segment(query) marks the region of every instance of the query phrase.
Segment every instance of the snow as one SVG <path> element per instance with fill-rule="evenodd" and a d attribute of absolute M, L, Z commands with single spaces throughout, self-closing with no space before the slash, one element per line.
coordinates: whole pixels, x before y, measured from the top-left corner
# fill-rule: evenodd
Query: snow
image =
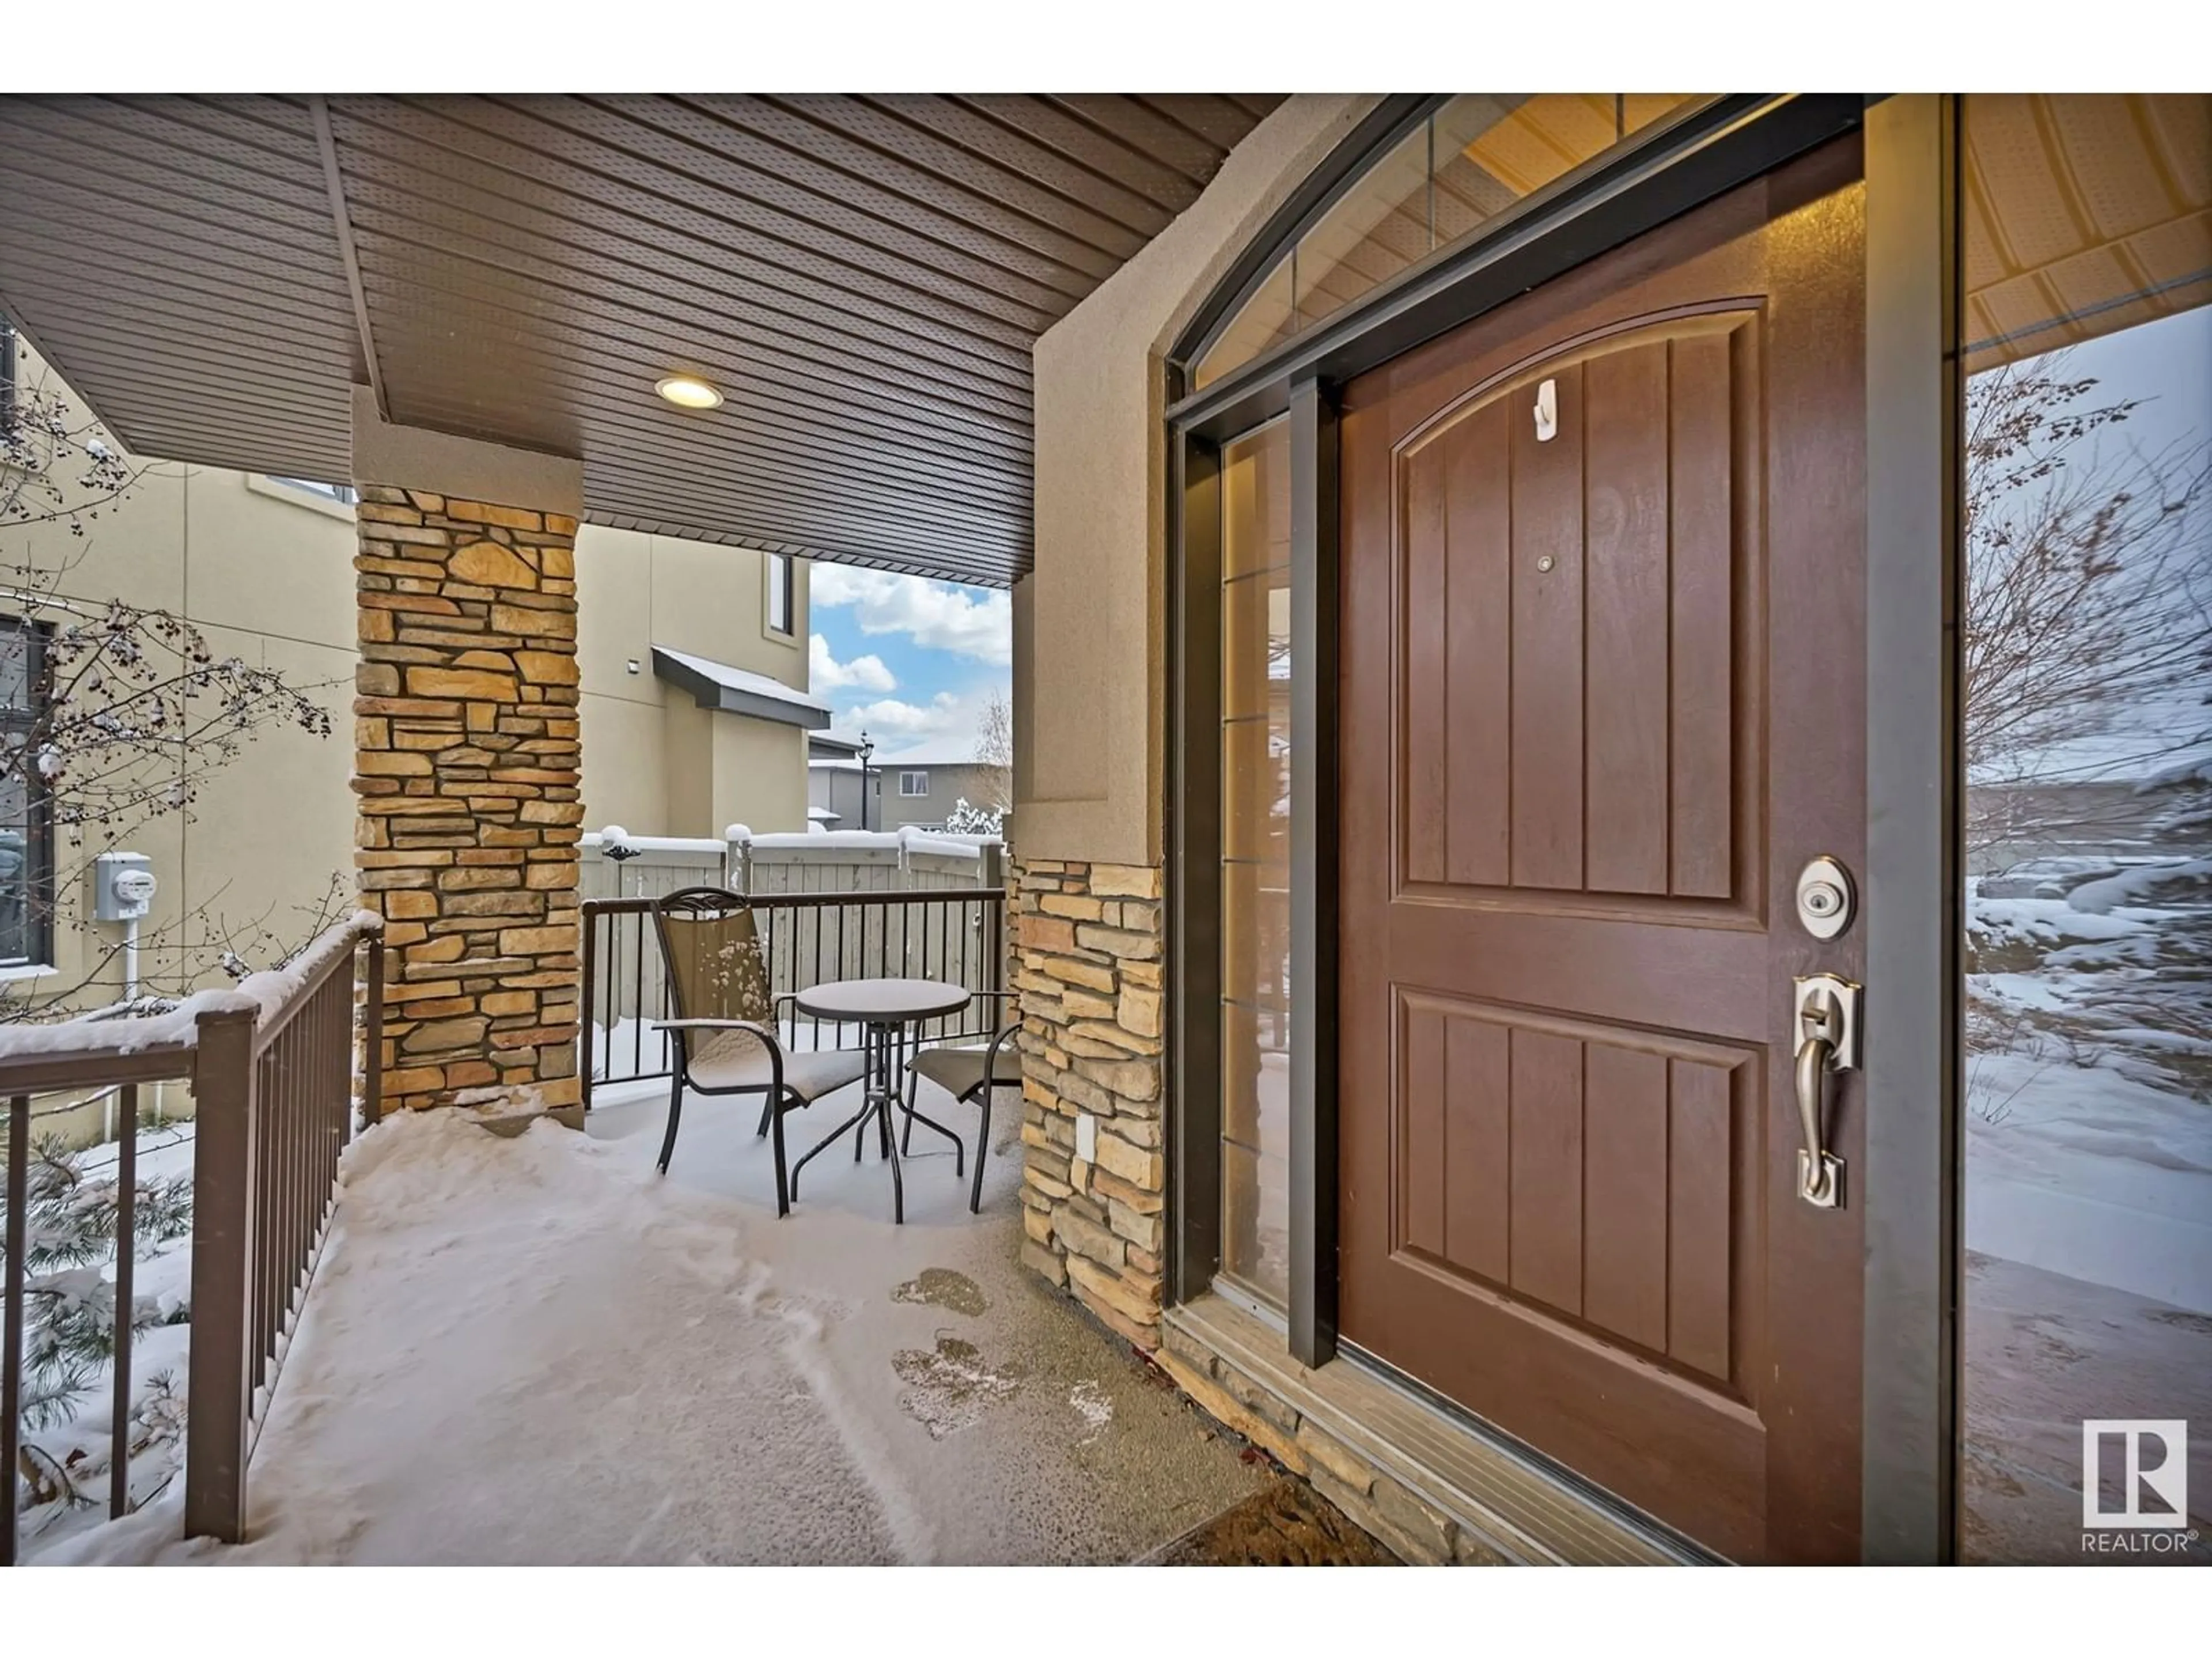
<path fill-rule="evenodd" d="M 793 1217 L 775 1219 L 768 1153 L 744 1107 L 694 1101 L 667 1180 L 653 1174 L 659 1112 L 597 1113 L 589 1137 L 541 1121 L 515 1139 L 494 1138 L 452 1112 L 403 1115 L 368 1131 L 345 1156 L 340 1207 L 251 1468 L 250 1541 L 233 1548 L 180 1538 L 179 1494 L 46 1550 L 46 1563 L 597 1563 L 1112 1561 L 1132 1559 L 1251 1490 L 1263 1479 L 1015 1263 L 1019 1118 L 1009 1095 L 995 1115 L 982 1217 L 970 1217 L 948 1146 L 923 1132 L 906 1164 L 907 1225 L 890 1224 L 890 1175 L 872 1149 L 857 1164 L 840 1147 L 808 1166 Z M 841 1121 L 849 1091 L 789 1119 L 795 1155 Z M 974 1139 L 975 1115 L 939 1097 L 929 1109 Z"/>
<path fill-rule="evenodd" d="M 1969 1060 L 1966 1214 L 1968 1247 L 1977 1251 L 2201 1313 L 2212 1313 L 2212 1111 L 2178 1093 L 2130 1079 L 2110 1065 L 2084 1065 L 2014 1053 L 1976 1055 Z M 2004 1115 L 1991 1122 L 1987 1110 L 2000 1105 Z"/>
<path fill-rule="evenodd" d="M 2153 860 L 2128 866 L 2111 876 L 2083 884 L 2069 891 L 2065 902 L 2075 909 L 2104 915 L 2124 905 L 2137 904 L 2154 896 L 2164 896 L 2183 884 L 2201 886 L 2212 885 L 2212 858 L 2180 860 Z"/>
<path fill-rule="evenodd" d="M 861 849 L 894 853 L 900 843 L 894 831 L 829 830 L 825 831 L 784 832 L 750 835 L 745 838 L 756 850 L 796 848 L 817 851 L 828 848 Z"/>
<path fill-rule="evenodd" d="M 233 988 L 216 988 L 196 993 L 161 1012 L 135 1017 L 131 1005 L 50 1022 L 20 1022 L 0 1026 L 0 1062 L 13 1058 L 62 1054 L 131 1054 L 161 1047 L 189 1047 L 196 1043 L 198 1020 L 204 1015 L 245 1012 L 266 1020 L 293 1000 L 336 954 L 352 949 L 362 936 L 381 930 L 382 919 L 369 912 L 361 911 L 327 929 L 283 967 L 248 975 Z"/>
<path fill-rule="evenodd" d="M 2063 897 L 1985 897 L 1978 882 L 1968 891 L 1971 960 L 1966 1073 L 1966 1243 L 1977 1254 L 2147 1299 L 2186 1316 L 2212 1314 L 2212 1107 L 2205 1098 L 2212 1055 L 2212 1023 L 2202 994 L 2204 943 L 2212 897 L 2212 860 L 2178 848 L 2165 854 L 2036 860 L 2003 878 L 2008 891 L 2030 882 L 2064 888 Z"/>
<path fill-rule="evenodd" d="M 710 838 L 633 836 L 618 825 L 610 825 L 599 831 L 585 833 L 579 841 L 582 851 L 605 853 L 610 848 L 623 848 L 642 853 L 677 853 L 708 854 L 719 857 L 727 853 L 724 842 Z"/>
<path fill-rule="evenodd" d="M 825 830 L 818 823 L 808 831 L 754 834 L 741 825 L 731 825 L 731 840 L 749 843 L 757 852 L 791 848 L 815 851 L 836 848 L 891 853 L 903 850 L 909 853 L 977 858 L 984 846 L 1001 844 L 1001 837 L 924 830 L 908 824 L 890 831 Z"/>
<path fill-rule="evenodd" d="M 666 658 L 720 686 L 803 708 L 828 713 L 829 702 L 766 675 L 681 652 L 656 643 L 651 647 L 655 656 Z"/>
<path fill-rule="evenodd" d="M 106 1514 L 113 1411 L 112 1365 L 93 1368 L 59 1422 L 26 1429 L 23 1439 L 64 1467 L 79 1493 L 95 1501 L 82 1506 L 25 1504 L 21 1547 L 28 1555 L 100 1524 Z M 134 1334 L 131 1352 L 132 1411 L 142 1408 L 165 1380 L 181 1400 L 186 1394 L 190 1325 L 158 1324 Z M 188 1237 L 163 1245 L 142 1247 L 134 1259 L 133 1299 L 142 1307 L 150 1304 L 166 1316 L 190 1304 L 191 1252 Z M 137 1173 L 141 1184 L 191 1176 L 195 1143 L 192 1125 L 188 1121 L 138 1133 Z M 131 1491 L 137 1503 L 155 1498 L 176 1472 L 180 1449 L 174 1442 L 153 1444 L 131 1457 Z M 112 1142 L 80 1153 L 76 1166 L 87 1179 L 112 1179 L 118 1150 Z M 112 1288 L 112 1255 L 72 1272 Z"/>
<path fill-rule="evenodd" d="M 988 842 L 995 844 L 996 838 L 955 836 L 939 832 L 927 832 L 904 826 L 898 832 L 901 845 L 908 853 L 972 858 L 980 858 L 982 848 Z"/>

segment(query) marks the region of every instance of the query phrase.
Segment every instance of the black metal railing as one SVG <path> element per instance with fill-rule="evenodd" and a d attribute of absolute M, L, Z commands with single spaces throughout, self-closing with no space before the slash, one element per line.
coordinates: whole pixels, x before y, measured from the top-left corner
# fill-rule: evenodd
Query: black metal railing
<path fill-rule="evenodd" d="M 1001 991 L 1006 982 L 1006 894 L 994 887 L 902 892 L 755 894 L 750 900 L 772 988 L 780 994 L 833 981 L 872 977 L 928 978 L 963 985 L 980 993 Z M 652 1023 L 672 1017 L 665 969 L 653 927 L 650 897 L 588 900 L 582 905 L 582 1014 L 579 1060 L 584 1103 L 590 1106 L 594 1085 L 671 1077 L 673 1070 L 671 1044 Z M 989 1036 L 1000 1012 L 994 1003 L 976 1000 L 958 1014 L 921 1024 L 919 1042 Z M 780 1031 L 789 1047 L 807 1049 L 858 1044 L 860 1031 L 796 1014 L 787 1007 Z"/>

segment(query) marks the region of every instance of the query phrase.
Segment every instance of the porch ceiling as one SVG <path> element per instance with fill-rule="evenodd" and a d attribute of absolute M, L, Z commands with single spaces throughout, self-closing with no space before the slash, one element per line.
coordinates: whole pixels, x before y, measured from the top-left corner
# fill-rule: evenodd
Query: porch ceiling
<path fill-rule="evenodd" d="M 187 461 L 328 480 L 349 477 L 349 387 L 372 384 L 390 421 L 582 458 L 591 521 L 1001 586 L 1030 568 L 1030 350 L 1034 339 L 1170 223 L 1279 95 L 1167 96 L 12 98 L 0 100 L 0 306 L 132 450 Z M 709 380 L 727 400 L 708 414 L 680 412 L 655 395 L 656 380 L 682 372 Z"/>

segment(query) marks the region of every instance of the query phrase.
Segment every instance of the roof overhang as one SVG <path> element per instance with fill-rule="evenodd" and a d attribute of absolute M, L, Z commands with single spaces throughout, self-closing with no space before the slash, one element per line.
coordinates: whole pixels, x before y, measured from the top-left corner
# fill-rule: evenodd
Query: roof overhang
<path fill-rule="evenodd" d="M 1186 209 L 1279 95 L 10 97 L 0 100 L 0 307 L 127 447 L 145 456 L 337 482 L 351 478 L 349 402 L 361 384 L 386 422 L 581 460 L 589 521 L 1000 586 L 1030 568 L 1030 354 L 1034 341 Z M 687 413 L 654 393 L 673 374 L 702 377 L 724 394 L 720 409 Z"/>
<path fill-rule="evenodd" d="M 655 677 L 691 695 L 699 707 L 786 724 L 811 732 L 828 728 L 832 716 L 827 705 L 768 676 L 655 645 L 651 652 Z"/>

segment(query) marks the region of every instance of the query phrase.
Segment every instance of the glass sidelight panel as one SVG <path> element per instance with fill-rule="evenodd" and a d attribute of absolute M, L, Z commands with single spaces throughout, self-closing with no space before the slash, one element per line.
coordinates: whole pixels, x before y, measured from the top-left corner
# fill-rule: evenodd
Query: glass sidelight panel
<path fill-rule="evenodd" d="M 1288 1260 L 1289 859 L 1290 696 L 1293 665 L 1289 653 L 1289 426 L 1279 421 L 1228 444 L 1223 451 L 1221 994 L 1223 1112 L 1221 1271 L 1248 1293 L 1278 1308 L 1286 1301 Z"/>
<path fill-rule="evenodd" d="M 1961 1557 L 1990 1562 L 2205 1561 L 2212 1504 L 2212 100 L 2203 96 L 1974 96 L 1963 102 L 1965 408 L 1963 665 L 1966 860 Z"/>

